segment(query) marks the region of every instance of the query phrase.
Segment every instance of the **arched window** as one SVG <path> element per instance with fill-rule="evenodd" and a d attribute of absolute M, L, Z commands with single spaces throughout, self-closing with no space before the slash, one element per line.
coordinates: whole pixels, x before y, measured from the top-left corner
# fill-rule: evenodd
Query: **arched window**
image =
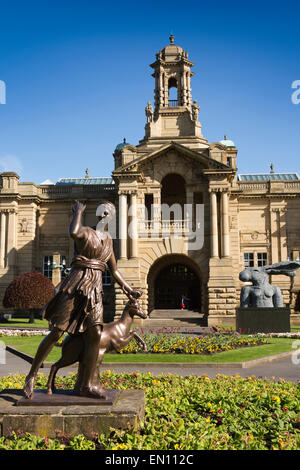
<path fill-rule="evenodd" d="M 169 107 L 173 107 L 178 106 L 178 98 L 177 85 L 177 81 L 175 77 L 171 77 L 168 82 L 169 98 Z"/>

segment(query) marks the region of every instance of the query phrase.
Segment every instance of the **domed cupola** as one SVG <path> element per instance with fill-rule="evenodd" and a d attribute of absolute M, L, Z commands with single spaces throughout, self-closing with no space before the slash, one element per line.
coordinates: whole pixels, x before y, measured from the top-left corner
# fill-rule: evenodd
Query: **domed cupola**
<path fill-rule="evenodd" d="M 183 50 L 184 49 L 179 46 L 174 44 L 174 37 L 171 33 L 171 36 L 169 37 L 170 43 L 170 44 L 165 47 L 157 54 L 157 58 L 161 58 L 165 61 L 169 61 L 180 60 L 182 56 L 187 57 L 188 57 L 188 53 Z"/>
<path fill-rule="evenodd" d="M 115 148 L 115 150 L 120 150 L 126 146 L 128 145 L 132 145 L 130 143 L 126 142 L 126 138 L 124 138 L 122 143 L 119 143 Z"/>
<path fill-rule="evenodd" d="M 227 138 L 226 134 L 224 137 L 224 140 L 221 140 L 219 143 L 226 147 L 235 147 L 235 145 L 233 141 L 228 139 Z"/>

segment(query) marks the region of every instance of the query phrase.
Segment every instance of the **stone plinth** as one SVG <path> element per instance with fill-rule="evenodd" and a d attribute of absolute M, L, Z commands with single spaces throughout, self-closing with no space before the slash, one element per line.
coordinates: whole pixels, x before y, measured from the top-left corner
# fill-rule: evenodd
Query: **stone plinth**
<path fill-rule="evenodd" d="M 246 308 L 239 307 L 236 311 L 236 330 L 242 333 L 248 334 L 259 333 L 273 333 L 290 332 L 290 309 L 286 307 L 280 308 L 267 308 L 269 307 L 261 308 L 248 307 Z"/>
<path fill-rule="evenodd" d="M 71 437 L 79 434 L 83 434 L 88 438 L 92 438 L 102 433 L 108 434 L 111 428 L 125 429 L 129 427 L 137 428 L 140 420 L 144 417 L 145 403 L 145 394 L 143 390 L 119 390 L 113 403 L 107 404 L 102 402 L 98 405 L 77 405 L 71 400 L 66 404 L 52 404 L 48 405 L 46 404 L 31 406 L 27 405 L 23 406 L 19 402 L 23 395 L 21 390 L 4 390 L 0 392 L 0 436 L 9 436 L 12 431 L 18 431 L 27 432 L 41 437 L 58 438 L 63 432 L 66 437 Z"/>

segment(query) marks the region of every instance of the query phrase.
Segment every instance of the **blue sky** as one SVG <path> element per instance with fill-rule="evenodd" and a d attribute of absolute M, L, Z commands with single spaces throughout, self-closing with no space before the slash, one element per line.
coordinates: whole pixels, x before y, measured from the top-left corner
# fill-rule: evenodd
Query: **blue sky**
<path fill-rule="evenodd" d="M 116 145 L 126 137 L 128 142 L 136 144 L 143 138 L 145 121 L 144 109 L 148 100 L 153 101 L 154 80 L 149 66 L 155 59 L 155 53 L 169 43 L 170 32 L 174 34 L 176 43 L 189 52 L 189 58 L 195 63 L 191 94 L 200 106 L 199 120 L 202 124 L 204 136 L 211 142 L 220 141 L 225 134 L 234 141 L 238 149 L 238 173 L 257 172 L 269 172 L 270 162 L 274 164 L 275 172 L 300 171 L 299 142 L 300 106 L 292 103 L 292 82 L 300 79 L 300 39 L 299 31 L 300 3 L 287 1 L 280 4 L 268 1 L 236 2 L 169 1 L 127 2 L 104 2 L 92 0 L 11 1 L 1 6 L 0 51 L 0 79 L 6 83 L 6 105 L 0 105 L 0 171 L 14 170 L 20 174 L 22 181 L 32 181 L 38 184 L 48 178 L 55 182 L 61 177 L 83 177 L 88 166 L 90 176 L 110 176 L 113 166 L 112 154 Z"/>

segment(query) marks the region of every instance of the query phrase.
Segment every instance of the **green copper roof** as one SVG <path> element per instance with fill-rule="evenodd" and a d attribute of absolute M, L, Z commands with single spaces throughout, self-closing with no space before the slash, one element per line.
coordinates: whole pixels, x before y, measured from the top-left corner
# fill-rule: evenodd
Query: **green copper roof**
<path fill-rule="evenodd" d="M 261 181 L 280 180 L 298 180 L 300 179 L 298 174 L 296 173 L 270 173 L 266 174 L 242 174 L 238 175 L 238 181 Z"/>
<path fill-rule="evenodd" d="M 128 145 L 132 145 L 130 143 L 126 142 L 126 138 L 124 138 L 122 143 L 120 143 L 116 146 L 115 150 L 119 150 L 124 147 Z"/>
<path fill-rule="evenodd" d="M 115 183 L 111 177 L 97 177 L 91 178 L 93 177 L 89 178 L 61 178 L 57 181 L 56 185 L 73 185 L 77 184 L 82 185 L 111 185 Z"/>
<path fill-rule="evenodd" d="M 219 143 L 227 147 L 235 147 L 235 145 L 233 141 L 231 140 L 223 139 L 225 140 L 221 140 Z"/>
<path fill-rule="evenodd" d="M 219 142 L 221 144 L 227 147 L 235 147 L 235 145 L 233 141 L 228 139 L 226 134 L 225 136 L 224 134 L 224 139 Z"/>

